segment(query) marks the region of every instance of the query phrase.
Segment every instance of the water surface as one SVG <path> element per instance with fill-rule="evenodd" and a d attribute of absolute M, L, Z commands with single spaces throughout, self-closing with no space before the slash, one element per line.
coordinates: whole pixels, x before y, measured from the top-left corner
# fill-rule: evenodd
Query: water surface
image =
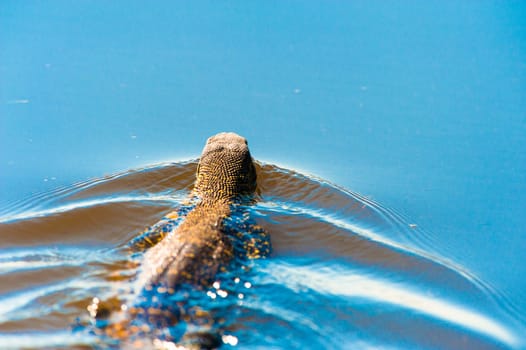
<path fill-rule="evenodd" d="M 92 340 L 70 338 L 70 318 L 84 310 L 93 293 L 108 291 L 108 268 L 127 281 L 135 272 L 115 250 L 182 202 L 191 184 L 190 168 L 180 189 L 158 181 L 172 177 L 153 165 L 197 156 L 206 138 L 220 131 L 234 131 L 246 137 L 255 158 L 329 180 L 332 185 L 310 178 L 331 193 L 347 193 L 342 197 L 320 200 L 309 184 L 276 196 L 274 190 L 282 181 L 262 185 L 262 198 L 252 213 L 273 231 L 276 255 L 254 268 L 260 284 L 281 286 L 285 301 L 308 290 L 323 290 L 323 297 L 294 306 L 299 314 L 320 315 L 303 325 L 292 316 L 282 326 L 305 345 L 329 342 L 377 347 L 384 343 L 396 348 L 432 347 L 461 333 L 480 347 L 490 346 L 519 348 L 502 328 L 521 338 L 526 322 L 526 267 L 524 263 L 526 215 L 526 9 L 523 1 L 336 1 L 256 1 L 128 2 L 61 1 L 4 1 L 0 2 L 0 199 L 2 276 L 3 322 L 4 341 L 22 346 L 23 337 L 11 332 L 39 332 L 47 342 L 91 344 Z M 339 285 L 362 286 L 369 290 L 385 290 L 378 308 L 359 291 L 338 290 Z M 401 336 L 407 326 L 425 328 L 418 339 Z M 422 294 L 439 303 L 422 312 Z M 114 175 L 127 169 L 131 185 L 116 180 Z M 65 305 L 59 297 L 65 293 L 79 302 Z M 264 294 L 274 306 L 279 302 L 274 293 Z M 279 176 L 274 167 L 262 177 Z M 313 335 L 311 328 L 334 339 Z M 328 316 L 314 312 L 319 306 Z M 280 310 L 291 310 L 284 301 Z M 84 287 L 76 284 L 82 275 Z M 369 210 L 360 211 L 363 202 Z"/>
<path fill-rule="evenodd" d="M 222 339 L 226 347 L 253 348 L 354 348 L 502 349 L 523 347 L 519 317 L 502 302 L 502 297 L 477 276 L 461 265 L 427 250 L 425 233 L 396 213 L 364 197 L 319 179 L 269 164 L 258 164 L 258 202 L 249 208 L 250 216 L 271 234 L 273 252 L 269 258 L 251 261 L 250 272 L 233 271 L 231 275 L 219 277 L 218 284 L 191 301 L 205 310 L 215 310 L 223 315 Z M 161 164 L 82 182 L 15 203 L 0 217 L 0 230 L 5 241 L 0 254 L 0 342 L 9 348 L 32 348 L 109 347 L 113 342 L 101 336 L 88 312 L 88 307 L 95 297 L 102 301 L 117 297 L 132 307 L 136 273 L 142 257 L 123 249 L 147 227 L 184 204 L 193 184 L 197 162 L 190 161 Z"/>

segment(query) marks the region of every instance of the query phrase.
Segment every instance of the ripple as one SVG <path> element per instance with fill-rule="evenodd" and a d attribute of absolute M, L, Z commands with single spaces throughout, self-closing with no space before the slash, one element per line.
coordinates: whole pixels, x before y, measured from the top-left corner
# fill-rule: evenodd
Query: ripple
<path fill-rule="evenodd" d="M 218 281 L 212 297 L 207 296 L 202 306 L 224 317 L 228 342 L 236 340 L 236 346 L 251 348 L 299 348 L 308 344 L 315 348 L 487 348 L 522 347 L 520 312 L 502 293 L 458 263 L 433 251 L 430 235 L 393 209 L 386 208 L 372 200 L 318 178 L 268 164 L 257 163 L 259 201 L 247 210 L 258 224 L 270 232 L 274 253 L 268 260 L 254 263 L 231 281 Z M 0 251 L 0 277 L 2 284 L 0 299 L 0 330 L 19 329 L 19 334 L 0 333 L 0 344 L 11 348 L 36 347 L 48 348 L 81 346 L 93 341 L 69 330 L 51 332 L 28 332 L 40 329 L 53 320 L 54 327 L 71 327 L 77 318 L 87 317 L 86 308 L 92 298 L 132 298 L 137 281 L 133 279 L 142 254 L 129 256 L 121 249 L 169 211 L 184 205 L 193 185 L 197 163 L 193 161 L 159 164 L 81 182 L 9 204 L 0 217 L 0 230 L 4 243 Z"/>
<path fill-rule="evenodd" d="M 39 298 L 45 297 L 54 294 L 67 295 L 69 290 L 79 290 L 83 291 L 93 289 L 102 288 L 108 286 L 101 281 L 88 280 L 84 279 L 74 279 L 67 281 L 60 281 L 56 283 L 37 287 L 21 291 L 17 291 L 5 294 L 0 296 L 0 323 L 8 321 L 18 320 L 31 317 L 37 317 L 46 315 L 56 307 L 52 305 L 45 306 L 41 305 L 36 309 L 34 305 Z"/>
<path fill-rule="evenodd" d="M 518 335 L 497 321 L 488 316 L 464 306 L 451 301 L 438 299 L 428 295 L 412 286 L 406 284 L 375 278 L 365 275 L 360 271 L 354 271 L 340 267 L 319 265 L 309 266 L 299 266 L 275 262 L 268 267 L 267 276 L 270 280 L 275 279 L 275 283 L 284 285 L 296 293 L 303 292 L 307 289 L 322 293 L 340 296 L 348 298 L 357 298 L 376 303 L 392 304 L 400 308 L 415 311 L 419 313 L 480 334 L 491 337 L 509 346 L 515 347 L 520 344 Z"/>
<path fill-rule="evenodd" d="M 98 206 L 105 204 L 118 203 L 143 202 L 159 202 L 176 204 L 181 202 L 183 197 L 180 195 L 137 195 L 135 196 L 124 196 L 100 198 L 75 202 L 47 209 L 34 211 L 26 211 L 22 213 L 0 217 L 0 223 L 7 223 L 15 221 L 32 219 L 64 213 L 78 209 L 88 208 Z"/>
<path fill-rule="evenodd" d="M 34 247 L 30 249 L 15 249 L 4 251 L 0 251 L 0 275 L 18 272 L 26 270 L 39 270 L 54 267 L 81 266 L 94 260 L 94 250 L 83 247 Z"/>
<path fill-rule="evenodd" d="M 92 335 L 84 334 L 73 334 L 69 331 L 43 332 L 17 332 L 12 334 L 8 333 L 0 333 L 0 341 L 3 349 L 40 349 L 60 348 L 77 349 L 85 349 L 87 345 L 94 342 L 94 338 Z"/>

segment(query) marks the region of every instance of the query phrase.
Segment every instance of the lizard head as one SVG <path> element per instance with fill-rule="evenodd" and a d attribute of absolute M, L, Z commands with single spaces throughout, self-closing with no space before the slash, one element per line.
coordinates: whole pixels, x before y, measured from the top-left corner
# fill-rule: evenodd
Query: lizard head
<path fill-rule="evenodd" d="M 240 196 L 253 194 L 256 188 L 256 173 L 254 164 L 249 151 L 246 139 L 234 133 L 220 133 L 209 138 L 208 139 L 201 155 L 197 171 L 197 178 L 194 190 L 199 196 L 217 200 L 224 199 L 230 200 Z"/>

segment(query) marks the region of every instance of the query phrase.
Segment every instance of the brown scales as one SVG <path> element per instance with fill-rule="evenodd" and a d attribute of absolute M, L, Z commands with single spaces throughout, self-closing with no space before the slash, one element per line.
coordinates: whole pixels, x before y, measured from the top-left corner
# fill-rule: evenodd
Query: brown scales
<path fill-rule="evenodd" d="M 233 246 L 223 229 L 223 220 L 231 215 L 231 207 L 244 196 L 252 196 L 256 188 L 256 171 L 245 139 L 233 133 L 220 133 L 208 139 L 200 158 L 193 195 L 199 197 L 199 202 L 171 235 L 158 234 L 150 240 L 147 236 L 144 246 L 154 246 L 145 253 L 142 270 L 138 277 L 139 283 L 146 291 L 154 288 L 169 293 L 175 292 L 180 285 L 184 283 L 193 285 L 199 288 L 211 285 L 217 273 L 223 270 L 234 256 Z M 105 333 L 113 338 L 124 339 L 134 333 L 134 326 L 129 326 L 130 318 L 138 314 L 146 314 L 155 318 L 166 311 L 135 308 L 130 308 L 125 321 L 117 323 L 105 329 Z M 257 258 L 267 255 L 270 249 L 269 242 L 265 240 L 250 239 L 244 246 L 248 258 Z M 266 233 L 257 226 L 245 226 L 242 228 L 256 230 L 266 237 Z M 205 311 L 203 316 L 190 320 L 198 323 L 210 317 Z M 169 315 L 165 315 L 165 322 L 178 322 Z M 194 314 L 199 315 L 200 310 L 194 310 Z M 101 304 L 99 310 L 104 310 Z"/>
<path fill-rule="evenodd" d="M 143 272 L 139 279 L 145 280 L 146 284 L 156 284 L 161 283 L 169 288 L 174 288 L 181 283 L 188 283 L 204 286 L 210 284 L 218 271 L 228 263 L 234 254 L 232 245 L 222 230 L 223 220 L 230 215 L 232 203 L 244 195 L 253 195 L 256 188 L 256 171 L 248 147 L 247 142 L 244 138 L 233 133 L 220 133 L 208 139 L 201 156 L 197 171 L 197 178 L 193 193 L 200 198 L 200 202 L 187 216 L 177 229 L 175 233 L 166 237 L 158 244 L 145 254 L 145 259 Z"/>

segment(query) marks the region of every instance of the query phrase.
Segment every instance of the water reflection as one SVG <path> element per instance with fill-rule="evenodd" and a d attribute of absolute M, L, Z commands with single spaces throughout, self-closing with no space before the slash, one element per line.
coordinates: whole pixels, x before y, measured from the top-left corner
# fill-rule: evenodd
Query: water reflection
<path fill-rule="evenodd" d="M 472 348 L 483 349 L 518 348 L 522 346 L 515 315 L 499 303 L 500 297 L 479 279 L 461 266 L 426 249 L 425 235 L 394 212 L 360 196 L 318 179 L 266 164 L 258 164 L 259 184 L 259 203 L 249 209 L 251 216 L 271 234 L 274 250 L 271 259 L 255 263 L 247 274 L 222 280 L 198 302 L 204 310 L 213 310 L 223 318 L 224 332 L 222 339 L 225 346 L 248 348 L 258 347 L 301 348 L 306 344 L 321 348 Z M 196 162 L 163 164 L 80 183 L 15 203 L 0 219 L 0 230 L 5 243 L 0 251 L 0 342 L 10 348 L 60 348 L 105 346 L 104 341 L 90 330 L 90 318 L 86 309 L 94 297 L 105 300 L 121 296 L 133 299 L 134 279 L 142 258 L 121 249 L 144 229 L 181 204 L 192 187 Z M 39 340 L 28 344 L 26 336 Z"/>
<path fill-rule="evenodd" d="M 366 303 L 374 308 L 381 304 L 388 304 L 414 314 L 414 322 L 420 323 L 430 317 L 429 323 L 438 320 L 444 321 L 452 327 L 462 328 L 496 340 L 510 346 L 516 346 L 520 343 L 516 335 L 495 320 L 477 311 L 449 300 L 440 298 L 438 293 L 434 293 L 431 289 L 421 290 L 402 281 L 386 280 L 373 276 L 368 276 L 366 271 L 359 271 L 339 266 L 319 264 L 306 266 L 302 265 L 293 265 L 281 262 L 272 264 L 266 274 L 267 279 L 264 283 L 274 283 L 283 285 L 296 293 L 307 293 L 311 291 L 321 294 L 356 299 L 362 304 Z"/>

